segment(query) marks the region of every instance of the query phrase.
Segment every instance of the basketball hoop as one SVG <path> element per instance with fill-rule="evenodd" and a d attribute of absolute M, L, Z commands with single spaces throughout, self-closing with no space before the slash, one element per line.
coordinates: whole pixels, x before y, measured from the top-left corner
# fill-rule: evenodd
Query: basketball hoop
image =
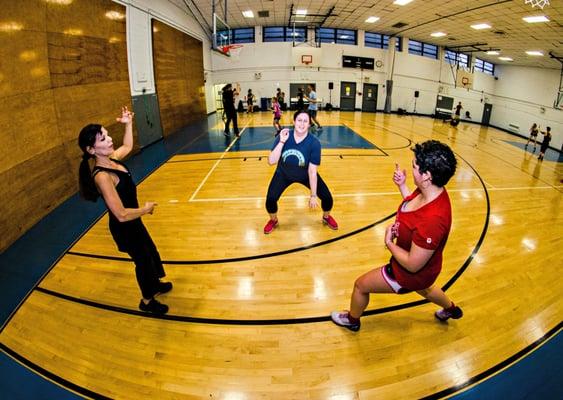
<path fill-rule="evenodd" d="M 224 54 L 228 56 L 238 56 L 240 53 L 240 49 L 244 46 L 241 44 L 230 44 L 232 45 L 227 45 L 220 47 L 220 51 Z"/>
<path fill-rule="evenodd" d="M 534 9 L 537 5 L 540 9 L 543 9 L 546 5 L 550 5 L 550 4 L 549 0 L 525 0 L 525 4 L 530 4 Z"/>
<path fill-rule="evenodd" d="M 301 58 L 302 65 L 303 64 L 307 66 L 313 62 L 313 56 L 311 55 L 302 55 Z"/>

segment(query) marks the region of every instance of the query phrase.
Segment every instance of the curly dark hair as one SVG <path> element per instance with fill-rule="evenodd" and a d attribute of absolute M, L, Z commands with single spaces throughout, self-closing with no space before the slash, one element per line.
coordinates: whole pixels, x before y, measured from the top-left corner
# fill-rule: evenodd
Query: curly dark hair
<path fill-rule="evenodd" d="M 445 186 L 450 179 L 455 173 L 457 165 L 457 161 L 453 152 L 447 145 L 435 140 L 430 140 L 416 145 L 412 150 L 415 155 L 416 162 L 419 168 L 420 173 L 430 172 L 433 184 L 439 187 Z"/>

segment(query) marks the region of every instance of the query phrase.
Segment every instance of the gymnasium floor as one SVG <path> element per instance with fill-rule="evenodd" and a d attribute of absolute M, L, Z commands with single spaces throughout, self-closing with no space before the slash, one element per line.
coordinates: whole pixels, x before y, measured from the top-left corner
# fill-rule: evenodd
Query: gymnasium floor
<path fill-rule="evenodd" d="M 320 213 L 306 211 L 306 191 L 291 187 L 280 201 L 280 228 L 267 237 L 260 232 L 268 217 L 262 204 L 273 169 L 265 163 L 273 139 L 270 114 L 241 115 L 242 138 L 225 138 L 215 115 L 149 147 L 127 162 L 139 182 L 139 200 L 158 200 L 157 212 L 144 220 L 158 246 L 175 289 L 164 299 L 172 307 L 167 318 L 148 318 L 137 311 L 138 293 L 131 264 L 112 245 L 102 204 L 93 205 L 71 198 L 2 254 L 2 330 L 0 334 L 2 379 L 0 389 L 11 398 L 73 398 L 77 395 L 98 398 L 321 398 L 325 399 L 390 398 L 561 398 L 561 326 L 561 220 L 560 211 L 562 166 L 559 154 L 549 149 L 543 162 L 522 148 L 526 140 L 494 129 L 463 122 L 457 129 L 430 118 L 376 114 L 326 112 L 319 115 L 326 128 L 316 134 L 324 147 L 320 172 L 335 195 L 334 214 L 341 228 L 333 233 L 319 223 Z M 439 282 L 465 310 L 465 318 L 442 325 L 432 319 L 434 307 L 413 296 L 373 296 L 360 332 L 354 334 L 330 324 L 328 315 L 332 309 L 347 308 L 354 277 L 382 263 L 387 256 L 382 246 L 382 230 L 393 216 L 399 197 L 390 179 L 395 161 L 409 169 L 411 144 L 433 138 L 451 145 L 461 166 L 448 186 L 454 209 L 454 225 L 447 248 L 444 269 Z M 290 124 L 288 112 L 282 122 Z"/>

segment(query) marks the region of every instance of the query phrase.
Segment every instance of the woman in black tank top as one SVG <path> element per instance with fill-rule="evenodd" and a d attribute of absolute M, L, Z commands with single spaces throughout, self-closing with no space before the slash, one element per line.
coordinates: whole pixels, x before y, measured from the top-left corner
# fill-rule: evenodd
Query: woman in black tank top
<path fill-rule="evenodd" d="M 83 152 L 79 173 L 80 194 L 85 200 L 95 201 L 101 195 L 108 208 L 110 232 L 119 250 L 128 253 L 135 263 L 135 272 L 142 296 L 139 306 L 140 310 L 164 315 L 169 308 L 155 299 L 155 295 L 164 294 L 172 289 L 172 283 L 160 281 L 165 275 L 160 256 L 155 245 L 141 220 L 141 216 L 153 213 L 156 202 L 147 202 L 139 208 L 135 184 L 128 169 L 120 160 L 130 153 L 133 147 L 133 113 L 123 106 L 121 116 L 116 119 L 125 125 L 125 132 L 122 146 L 114 150 L 112 139 L 105 128 L 96 124 L 89 124 L 81 130 L 79 137 L 79 145 Z M 91 170 L 88 161 L 92 157 L 95 161 L 93 170 Z"/>

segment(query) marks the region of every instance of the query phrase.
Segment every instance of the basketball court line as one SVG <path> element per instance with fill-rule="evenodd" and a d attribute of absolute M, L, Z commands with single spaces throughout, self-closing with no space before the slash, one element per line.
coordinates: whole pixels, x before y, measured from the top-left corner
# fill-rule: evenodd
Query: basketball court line
<path fill-rule="evenodd" d="M 217 202 L 240 201 L 248 201 L 265 200 L 267 197 L 240 197 L 218 198 L 214 198 L 196 199 L 192 197 L 188 202 Z M 399 191 L 394 191 L 392 192 L 377 192 L 355 193 L 334 194 L 331 196 L 335 198 L 358 197 L 372 197 L 377 196 L 400 195 Z M 489 184 L 490 188 L 487 189 L 492 192 L 497 191 L 519 190 L 548 189 L 555 189 L 562 188 L 562 185 L 552 186 L 521 187 L 509 187 L 501 188 L 495 187 Z M 481 192 L 483 188 L 470 188 L 466 189 L 448 189 L 448 193 L 465 192 Z M 285 199 L 309 199 L 308 195 L 287 195 L 282 197 Z"/>
<path fill-rule="evenodd" d="M 194 192 L 188 202 L 192 202 L 195 197 L 201 189 L 220 162 L 221 162 L 226 155 L 239 138 L 241 137 L 245 130 L 248 126 L 249 122 L 247 122 L 247 123 L 240 132 L 239 136 L 235 138 L 223 152 L 219 158 L 212 167 L 208 173 Z"/>

